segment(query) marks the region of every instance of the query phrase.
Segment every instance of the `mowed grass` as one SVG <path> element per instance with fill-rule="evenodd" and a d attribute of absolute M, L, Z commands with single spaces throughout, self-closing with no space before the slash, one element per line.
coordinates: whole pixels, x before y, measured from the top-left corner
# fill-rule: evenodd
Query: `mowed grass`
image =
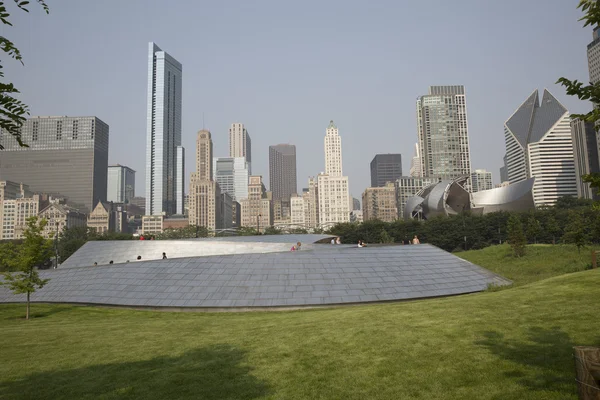
<path fill-rule="evenodd" d="M 544 244 L 527 246 L 525 256 L 518 258 L 513 256 L 509 245 L 505 244 L 498 246 L 491 246 L 481 250 L 468 251 L 455 253 L 457 256 L 481 266 L 512 280 L 515 287 L 567 273 L 583 271 L 591 267 L 591 253 L 592 249 L 600 251 L 600 247 L 584 247 L 579 251 L 575 245 L 550 245 Z M 598 261 L 600 265 L 600 253 Z"/>
<path fill-rule="evenodd" d="M 23 321 L 24 305 L 0 305 L 0 399 L 519 399 L 577 399 L 572 348 L 576 345 L 600 345 L 600 321 L 597 316 L 600 299 L 600 269 L 560 276 L 507 290 L 423 301 L 284 312 L 221 313 L 175 313 L 103 308 L 33 304 L 33 320 Z"/>

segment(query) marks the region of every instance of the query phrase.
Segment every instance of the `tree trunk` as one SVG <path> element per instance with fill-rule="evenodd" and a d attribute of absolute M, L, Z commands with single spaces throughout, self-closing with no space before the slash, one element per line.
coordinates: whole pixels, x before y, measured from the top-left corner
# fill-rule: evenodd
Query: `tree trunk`
<path fill-rule="evenodd" d="M 26 314 L 26 318 L 28 321 L 30 314 L 30 292 L 27 292 L 27 297 Z"/>

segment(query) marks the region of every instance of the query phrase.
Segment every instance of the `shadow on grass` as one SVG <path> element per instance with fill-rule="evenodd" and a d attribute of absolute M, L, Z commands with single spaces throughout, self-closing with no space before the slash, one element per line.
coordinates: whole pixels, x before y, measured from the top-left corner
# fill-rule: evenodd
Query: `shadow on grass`
<path fill-rule="evenodd" d="M 35 303 L 31 303 L 31 310 L 30 319 L 34 319 L 47 317 L 55 314 L 68 311 L 72 311 L 75 307 L 71 306 L 55 306 L 49 309 L 45 309 L 44 311 L 36 311 L 37 305 L 39 305 Z M 15 307 L 8 315 L 3 318 L 5 320 L 25 320 L 26 310 L 26 303 L 19 304 L 17 305 L 20 307 Z"/>
<path fill-rule="evenodd" d="M 548 329 L 539 327 L 532 327 L 527 334 L 527 340 L 521 341 L 513 339 L 505 339 L 503 334 L 492 331 L 483 332 L 484 339 L 479 340 L 474 343 L 488 348 L 490 352 L 502 358 L 528 368 L 517 368 L 505 372 L 504 375 L 530 390 L 543 391 L 552 391 L 571 396 L 577 392 L 574 377 L 574 364 L 572 356 L 573 344 L 568 334 L 557 327 Z"/>
<path fill-rule="evenodd" d="M 11 399 L 49 398 L 54 399 L 94 399 L 99 398 L 144 399 L 255 399 L 269 394 L 268 385 L 250 374 L 252 368 L 244 364 L 245 352 L 228 345 L 219 345 L 194 350 L 177 357 L 158 357 L 150 360 L 91 366 L 77 369 L 36 373 L 17 380 L 0 382 L 0 393 Z"/>

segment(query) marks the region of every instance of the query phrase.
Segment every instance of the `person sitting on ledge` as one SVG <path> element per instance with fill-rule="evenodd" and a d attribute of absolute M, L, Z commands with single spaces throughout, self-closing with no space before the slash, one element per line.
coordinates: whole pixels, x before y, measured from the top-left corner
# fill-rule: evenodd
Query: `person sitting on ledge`
<path fill-rule="evenodd" d="M 96 262 L 95 261 L 93 265 L 96 266 L 99 264 Z"/>
<path fill-rule="evenodd" d="M 341 244 L 341 240 L 340 237 L 337 237 L 335 243 L 336 244 L 338 245 Z"/>
<path fill-rule="evenodd" d="M 360 248 L 364 247 L 363 246 L 362 240 L 359 240 L 358 243 L 358 247 Z"/>
<path fill-rule="evenodd" d="M 110 264 L 112 265 L 113 264 L 113 260 L 110 260 L 109 263 Z"/>
<path fill-rule="evenodd" d="M 290 250 L 291 252 L 292 250 L 292 252 L 297 250 L 296 245 L 292 245 L 291 249 Z"/>
<path fill-rule="evenodd" d="M 142 259 L 141 255 L 138 255 L 137 258 L 137 260 L 141 260 Z"/>
<path fill-rule="evenodd" d="M 164 251 L 162 254 L 162 259 L 167 259 L 166 253 Z"/>
<path fill-rule="evenodd" d="M 297 242 L 296 249 L 297 250 L 301 250 L 301 242 Z"/>
<path fill-rule="evenodd" d="M 412 244 L 420 244 L 420 242 L 416 234 L 413 239 Z"/>

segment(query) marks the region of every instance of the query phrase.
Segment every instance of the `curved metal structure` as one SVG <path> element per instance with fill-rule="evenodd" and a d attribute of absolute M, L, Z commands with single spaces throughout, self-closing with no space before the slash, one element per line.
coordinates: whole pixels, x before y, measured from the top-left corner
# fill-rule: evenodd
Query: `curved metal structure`
<path fill-rule="evenodd" d="M 470 194 L 464 187 L 469 177 L 465 176 L 454 180 L 446 180 L 431 185 L 421 190 L 414 196 L 408 199 L 404 209 L 404 220 L 417 219 L 428 219 L 438 216 L 445 216 L 457 214 L 464 211 L 469 211 L 479 214 L 483 214 L 500 211 L 526 211 L 535 207 L 533 197 L 533 188 L 535 177 L 507 186 Z"/>

